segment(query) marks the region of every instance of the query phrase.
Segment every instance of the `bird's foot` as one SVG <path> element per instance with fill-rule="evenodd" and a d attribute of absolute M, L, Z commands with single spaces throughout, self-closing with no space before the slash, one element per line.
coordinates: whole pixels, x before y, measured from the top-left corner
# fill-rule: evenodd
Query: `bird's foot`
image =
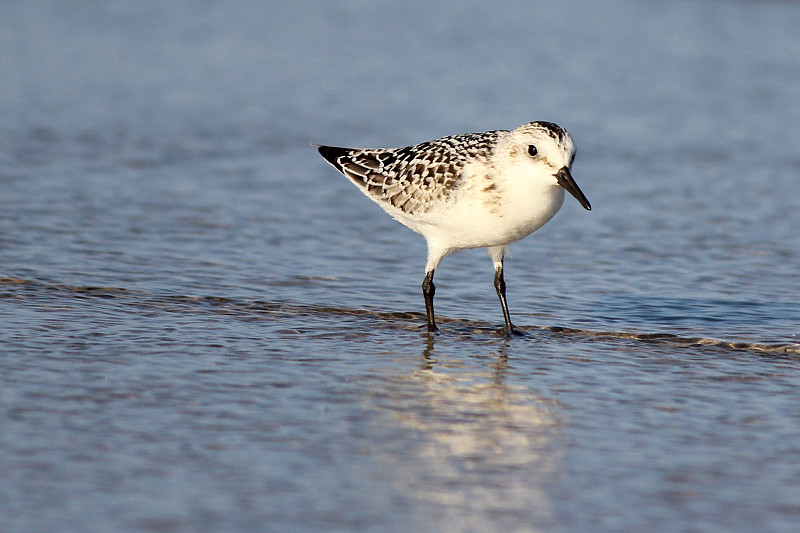
<path fill-rule="evenodd" d="M 438 327 L 435 323 L 428 323 L 425 327 L 427 333 L 432 334 L 436 334 L 440 333 L 440 331 Z"/>
<path fill-rule="evenodd" d="M 511 324 L 505 326 L 500 330 L 500 334 L 506 337 L 521 337 L 525 336 L 525 333 L 517 329 Z"/>

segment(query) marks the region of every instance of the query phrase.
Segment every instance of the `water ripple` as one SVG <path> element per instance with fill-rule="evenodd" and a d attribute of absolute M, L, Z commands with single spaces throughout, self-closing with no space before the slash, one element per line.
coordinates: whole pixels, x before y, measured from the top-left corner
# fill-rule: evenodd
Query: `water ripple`
<path fill-rule="evenodd" d="M 31 300 L 42 297 L 61 298 L 65 303 L 71 299 L 113 300 L 120 305 L 131 310 L 158 310 L 171 313 L 210 313 L 230 315 L 244 320 L 265 316 L 280 317 L 286 320 L 304 317 L 346 317 L 367 319 L 373 321 L 363 331 L 379 327 L 392 329 L 417 330 L 427 335 L 424 330 L 425 316 L 420 312 L 390 312 L 316 304 L 304 304 L 292 302 L 239 299 L 217 296 L 161 295 L 115 287 L 89 286 L 75 286 L 7 277 L 0 279 L 0 299 Z M 775 355 L 800 356 L 800 343 L 774 342 L 746 342 L 660 332 L 609 331 L 544 325 L 518 326 L 522 340 L 534 338 L 536 334 L 546 334 L 556 337 L 581 337 L 589 342 L 604 341 L 628 341 L 703 349 L 710 348 Z M 469 320 L 440 317 L 445 336 L 449 332 L 462 336 L 503 335 L 497 325 L 487 321 Z"/>

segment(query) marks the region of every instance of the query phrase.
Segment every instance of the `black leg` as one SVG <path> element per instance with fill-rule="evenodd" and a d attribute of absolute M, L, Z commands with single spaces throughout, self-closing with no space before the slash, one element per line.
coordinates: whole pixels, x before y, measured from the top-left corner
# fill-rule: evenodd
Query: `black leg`
<path fill-rule="evenodd" d="M 513 324 L 511 323 L 510 316 L 507 305 L 506 294 L 506 286 L 503 275 L 502 262 L 496 269 L 494 283 L 495 288 L 501 303 L 505 324 L 504 332 L 510 334 L 514 332 Z"/>
<path fill-rule="evenodd" d="M 427 272 L 422 284 L 422 288 L 426 307 L 427 325 L 428 331 L 433 332 L 438 331 L 435 321 L 434 314 L 433 300 L 435 292 L 435 287 L 433 280 L 434 270 L 432 270 Z"/>

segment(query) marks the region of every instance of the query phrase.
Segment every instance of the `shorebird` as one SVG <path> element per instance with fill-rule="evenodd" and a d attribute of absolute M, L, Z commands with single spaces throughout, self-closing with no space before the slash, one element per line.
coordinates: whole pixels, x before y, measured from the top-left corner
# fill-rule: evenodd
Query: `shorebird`
<path fill-rule="evenodd" d="M 501 304 L 505 324 L 503 331 L 509 334 L 515 331 L 508 310 L 502 260 L 509 244 L 525 237 L 540 228 L 556 214 L 562 205 L 565 189 L 590 211 L 591 205 L 573 178 L 570 171 L 575 155 L 573 140 L 564 128 L 550 122 L 538 121 L 525 124 L 513 130 L 499 130 L 455 135 L 401 148 L 351 148 L 318 146 L 319 153 L 340 172 L 350 179 L 364 194 L 383 208 L 388 214 L 427 239 L 428 255 L 422 287 L 426 310 L 428 331 L 437 331 L 433 301 L 435 292 L 434 273 L 442 259 L 451 253 L 464 249 L 486 247 L 495 267 L 494 285 Z"/>

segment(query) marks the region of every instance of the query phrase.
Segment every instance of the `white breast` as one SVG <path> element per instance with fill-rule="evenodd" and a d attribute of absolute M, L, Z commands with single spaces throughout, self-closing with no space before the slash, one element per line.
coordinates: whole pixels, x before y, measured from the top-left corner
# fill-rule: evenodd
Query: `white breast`
<path fill-rule="evenodd" d="M 488 178 L 486 173 L 474 173 L 468 183 L 446 203 L 426 213 L 421 217 L 395 217 L 401 222 L 441 247 L 455 249 L 485 247 L 505 245 L 521 239 L 540 228 L 558 212 L 564 200 L 564 189 L 553 180 L 552 184 L 542 180 L 534 180 L 529 177 L 508 176 L 504 179 Z"/>

